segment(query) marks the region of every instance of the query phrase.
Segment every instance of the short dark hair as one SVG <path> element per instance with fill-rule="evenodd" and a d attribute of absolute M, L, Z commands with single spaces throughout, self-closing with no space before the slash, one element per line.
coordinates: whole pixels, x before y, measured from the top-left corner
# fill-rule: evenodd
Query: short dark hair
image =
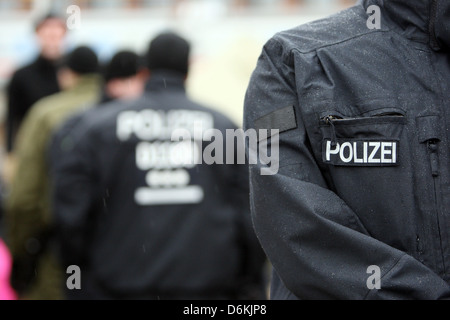
<path fill-rule="evenodd" d="M 50 20 L 59 20 L 66 30 L 67 29 L 65 21 L 62 17 L 52 12 L 50 12 L 46 14 L 42 16 L 41 16 L 35 21 L 34 26 L 35 31 L 38 31 L 41 26 L 45 23 Z"/>
<path fill-rule="evenodd" d="M 103 75 L 105 82 L 109 81 L 113 79 L 120 78 L 118 79 L 130 77 L 137 74 L 142 67 L 142 59 L 139 55 L 132 51 L 128 50 L 122 50 L 114 54 L 110 61 L 103 67 Z"/>
<path fill-rule="evenodd" d="M 72 51 L 66 55 L 60 60 L 59 67 L 66 67 L 75 72 L 79 74 L 95 73 L 99 72 L 99 63 L 98 58 L 96 54 L 92 49 L 87 46 L 79 46 Z"/>
<path fill-rule="evenodd" d="M 161 69 L 175 71 L 179 72 L 187 75 L 189 67 L 190 43 L 185 39 L 173 32 L 168 31 L 158 34 L 150 43 L 147 55 L 147 65 L 150 71 L 161 70 Z"/>

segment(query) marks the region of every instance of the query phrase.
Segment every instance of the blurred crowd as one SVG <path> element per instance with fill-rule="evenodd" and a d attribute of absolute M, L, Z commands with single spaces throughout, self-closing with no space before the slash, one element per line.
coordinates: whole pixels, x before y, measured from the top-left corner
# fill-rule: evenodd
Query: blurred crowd
<path fill-rule="evenodd" d="M 248 195 L 248 173 L 246 165 L 173 165 L 173 146 L 164 134 L 155 133 L 154 124 L 164 132 L 179 123 L 183 129 L 192 130 L 193 119 L 203 121 L 204 129 L 235 130 L 241 126 L 226 115 L 189 97 L 186 86 L 191 75 L 192 48 L 189 40 L 173 31 L 163 32 L 147 40 L 145 54 L 129 49 L 117 50 L 104 62 L 90 45 L 67 46 L 68 32 L 65 17 L 50 13 L 39 17 L 33 24 L 39 50 L 31 62 L 16 67 L 5 85 L 5 113 L 2 134 L 5 155 L 2 164 L 0 218 L 0 299 L 48 300 L 61 299 L 267 299 L 268 271 L 270 267 L 252 228 Z M 77 3 L 82 9 L 110 6 L 129 8 L 170 7 L 176 12 L 195 0 L 124 0 L 110 1 L 81 0 L 77 1 L 56 1 L 62 7 Z M 304 5 L 311 1 L 273 0 L 230 0 L 217 2 L 233 10 L 245 10 L 254 6 L 293 8 Z M 36 2 L 2 0 L 0 9 L 32 11 Z M 254 67 L 242 54 L 248 44 L 240 42 L 235 55 L 242 65 L 235 67 L 240 70 Z M 197 140 L 183 146 L 189 155 L 196 149 Z M 200 90 L 211 91 L 216 81 L 207 81 Z M 75 267 L 79 268 L 81 278 L 67 273 Z M 140 139 L 150 131 L 156 138 Z M 348 0 L 339 2 L 348 6 Z"/>
<path fill-rule="evenodd" d="M 247 166 L 234 164 L 212 166 L 174 163 L 173 155 L 162 146 L 173 149 L 178 147 L 165 133 L 172 122 L 193 131 L 194 120 L 203 121 L 206 129 L 237 129 L 236 125 L 224 115 L 189 99 L 184 89 L 189 72 L 191 45 L 188 41 L 170 30 L 152 38 L 144 57 L 130 50 L 117 51 L 107 63 L 100 62 L 96 53 L 88 46 L 78 46 L 66 53 L 62 45 L 67 33 L 65 20 L 51 13 L 36 21 L 35 28 L 40 50 L 34 61 L 17 69 L 7 85 L 7 114 L 4 133 L 8 167 L 3 176 L 2 219 L 0 255 L 0 298 L 42 300 L 65 299 L 265 299 L 267 260 L 253 232 L 249 214 Z M 124 126 L 136 134 L 125 141 L 119 133 Z M 139 139 L 147 130 L 152 130 L 155 138 Z M 188 147 L 197 150 L 197 141 L 189 141 Z M 81 273 L 71 276 L 67 273 L 74 268 Z M 143 161 L 151 161 L 144 169 L 138 164 Z M 178 156 L 189 157 L 192 153 L 188 150 Z M 156 123 L 162 132 L 158 134 L 153 127 Z M 168 117 L 162 122 L 156 122 L 161 117 Z"/>

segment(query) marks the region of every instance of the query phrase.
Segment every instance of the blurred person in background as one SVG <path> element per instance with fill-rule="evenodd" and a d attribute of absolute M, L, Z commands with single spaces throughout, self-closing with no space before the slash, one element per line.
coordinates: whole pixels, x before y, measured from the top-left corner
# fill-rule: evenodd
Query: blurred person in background
<path fill-rule="evenodd" d="M 64 267 L 75 265 L 81 269 L 81 289 L 71 294 L 74 298 L 98 300 L 109 299 L 265 299 L 265 256 L 253 232 L 249 212 L 248 185 L 248 170 L 246 165 L 195 164 L 191 161 L 203 151 L 199 141 L 172 142 L 171 134 L 178 129 L 194 130 L 194 122 L 205 129 L 216 128 L 224 134 L 226 129 L 236 129 L 235 124 L 222 114 L 200 105 L 187 97 L 185 87 L 189 66 L 190 43 L 176 34 L 168 32 L 159 35 L 151 42 L 147 56 L 149 75 L 145 93 L 135 101 L 115 101 L 102 108 L 90 110 L 77 126 L 69 148 L 63 144 L 58 148 L 52 149 L 51 165 L 53 193 L 52 199 L 55 225 L 60 248 L 60 254 Z"/>
<path fill-rule="evenodd" d="M 31 63 L 15 71 L 11 79 L 7 88 L 7 99 L 8 97 L 6 123 L 5 146 L 8 156 L 4 172 L 6 183 L 11 179 L 14 171 L 14 161 L 13 152 L 16 135 L 25 116 L 32 105 L 42 98 L 60 91 L 60 86 L 57 79 L 57 62 L 61 57 L 63 53 L 63 46 L 66 34 L 66 22 L 61 18 L 53 14 L 49 14 L 38 20 L 35 25 L 35 33 L 39 48 L 39 53 L 36 59 Z"/>
<path fill-rule="evenodd" d="M 113 55 L 109 62 L 102 67 L 103 85 L 100 94 L 100 99 L 92 105 L 88 105 L 84 108 L 66 120 L 55 132 L 52 136 L 49 148 L 50 158 L 52 157 L 52 150 L 54 147 L 58 154 L 60 148 L 72 140 L 72 136 L 76 136 L 76 127 L 83 117 L 89 117 L 91 111 L 94 107 L 99 108 L 108 105 L 107 103 L 118 99 L 127 100 L 136 98 L 144 92 L 145 84 L 148 74 L 147 68 L 144 65 L 143 58 L 134 52 L 129 50 L 122 50 Z"/>
<path fill-rule="evenodd" d="M 49 183 L 47 175 L 47 150 L 51 135 L 70 115 L 99 99 L 102 81 L 98 73 L 99 65 L 96 53 L 86 46 L 80 46 L 63 58 L 58 70 L 58 80 L 63 91 L 39 100 L 29 111 L 18 133 L 15 152 L 17 159 L 17 170 L 10 185 L 6 199 L 5 208 L 6 222 L 6 237 L 13 259 L 13 266 L 11 282 L 21 299 L 34 299 L 47 300 L 58 299 L 62 298 L 61 270 L 54 255 L 50 241 L 52 232 L 49 199 Z"/>
<path fill-rule="evenodd" d="M 82 122 L 84 118 L 89 118 L 100 110 L 105 110 L 114 100 L 131 100 L 137 98 L 143 93 L 148 74 L 147 70 L 144 66 L 142 57 L 132 51 L 124 50 L 116 53 L 103 69 L 103 73 L 104 83 L 100 101 L 93 105 L 69 118 L 59 129 L 55 131 L 50 142 L 48 151 L 49 167 L 49 173 L 52 178 L 56 176 L 55 172 L 66 165 L 66 162 L 72 160 L 72 153 L 67 151 L 73 147 L 76 135 L 83 134 L 84 126 L 78 124 Z M 69 290 L 66 286 L 64 289 L 64 298 L 71 300 L 85 299 L 91 296 L 86 290 Z M 85 281 L 90 282 L 85 278 L 90 275 L 84 272 L 83 277 Z"/>
<path fill-rule="evenodd" d="M 104 69 L 104 87 L 102 97 L 100 104 L 102 104 L 113 101 L 118 99 L 123 100 L 128 100 L 137 98 L 144 92 L 146 80 L 149 74 L 142 57 L 130 50 L 123 50 L 116 53 Z"/>

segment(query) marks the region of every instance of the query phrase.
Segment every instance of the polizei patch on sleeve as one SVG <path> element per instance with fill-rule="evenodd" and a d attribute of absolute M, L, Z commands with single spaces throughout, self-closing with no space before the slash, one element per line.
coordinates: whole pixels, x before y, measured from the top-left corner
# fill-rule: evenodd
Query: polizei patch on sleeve
<path fill-rule="evenodd" d="M 334 142 L 328 139 L 323 141 L 322 149 L 323 161 L 324 163 L 338 166 L 398 166 L 399 145 L 399 141 L 393 140 L 374 140 L 338 139 Z"/>

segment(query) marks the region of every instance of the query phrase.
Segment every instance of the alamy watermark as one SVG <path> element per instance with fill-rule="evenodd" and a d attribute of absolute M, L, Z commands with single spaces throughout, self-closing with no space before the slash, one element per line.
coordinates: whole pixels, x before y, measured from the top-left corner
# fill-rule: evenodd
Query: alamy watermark
<path fill-rule="evenodd" d="M 146 109 L 139 111 L 123 111 L 117 118 L 116 134 L 119 141 L 125 142 L 134 136 L 141 141 L 136 145 L 136 164 L 139 170 L 178 170 L 179 174 L 183 169 L 190 169 L 202 164 L 211 165 L 242 164 L 261 165 L 260 175 L 274 175 L 278 173 L 279 167 L 279 130 L 263 129 L 259 130 L 253 129 L 234 129 L 220 130 L 215 127 L 213 116 L 208 112 L 185 110 L 174 110 L 167 112 L 156 110 Z M 180 173 L 176 180 L 185 185 L 185 180 Z"/>
<path fill-rule="evenodd" d="M 66 25 L 69 30 L 75 30 L 80 28 L 81 26 L 81 10 L 79 6 L 75 5 L 69 5 L 66 10 L 66 15 L 67 13 L 68 17 L 66 21 Z"/>
<path fill-rule="evenodd" d="M 367 27 L 372 30 L 373 29 L 377 29 L 377 30 L 381 29 L 381 10 L 379 6 L 375 5 L 372 5 L 368 7 L 366 12 L 369 16 L 369 17 L 366 23 Z"/>
<path fill-rule="evenodd" d="M 197 155 L 187 160 L 195 165 L 204 163 L 208 165 L 219 164 L 240 164 L 261 165 L 260 175 L 274 175 L 278 173 L 279 167 L 279 130 L 272 130 L 262 129 L 258 130 L 252 129 L 245 131 L 242 129 L 227 129 L 224 136 L 223 131 L 216 129 L 211 129 L 203 130 L 201 123 L 194 125 L 194 135 L 187 129 L 175 129 L 171 136 L 171 142 L 185 142 L 196 141 L 200 143 Z M 208 142 L 207 146 L 202 149 L 202 142 Z M 249 146 L 246 150 L 246 142 Z M 203 149 L 203 152 L 199 151 Z"/>
<path fill-rule="evenodd" d="M 367 274 L 370 274 L 366 282 L 367 288 L 370 290 L 380 290 L 381 288 L 381 271 L 380 267 L 375 265 L 372 265 L 367 268 Z"/>
<path fill-rule="evenodd" d="M 72 290 L 81 290 L 81 270 L 79 266 L 75 265 L 72 265 L 66 268 L 66 274 L 70 274 L 69 275 L 66 281 L 66 285 L 67 289 Z"/>

